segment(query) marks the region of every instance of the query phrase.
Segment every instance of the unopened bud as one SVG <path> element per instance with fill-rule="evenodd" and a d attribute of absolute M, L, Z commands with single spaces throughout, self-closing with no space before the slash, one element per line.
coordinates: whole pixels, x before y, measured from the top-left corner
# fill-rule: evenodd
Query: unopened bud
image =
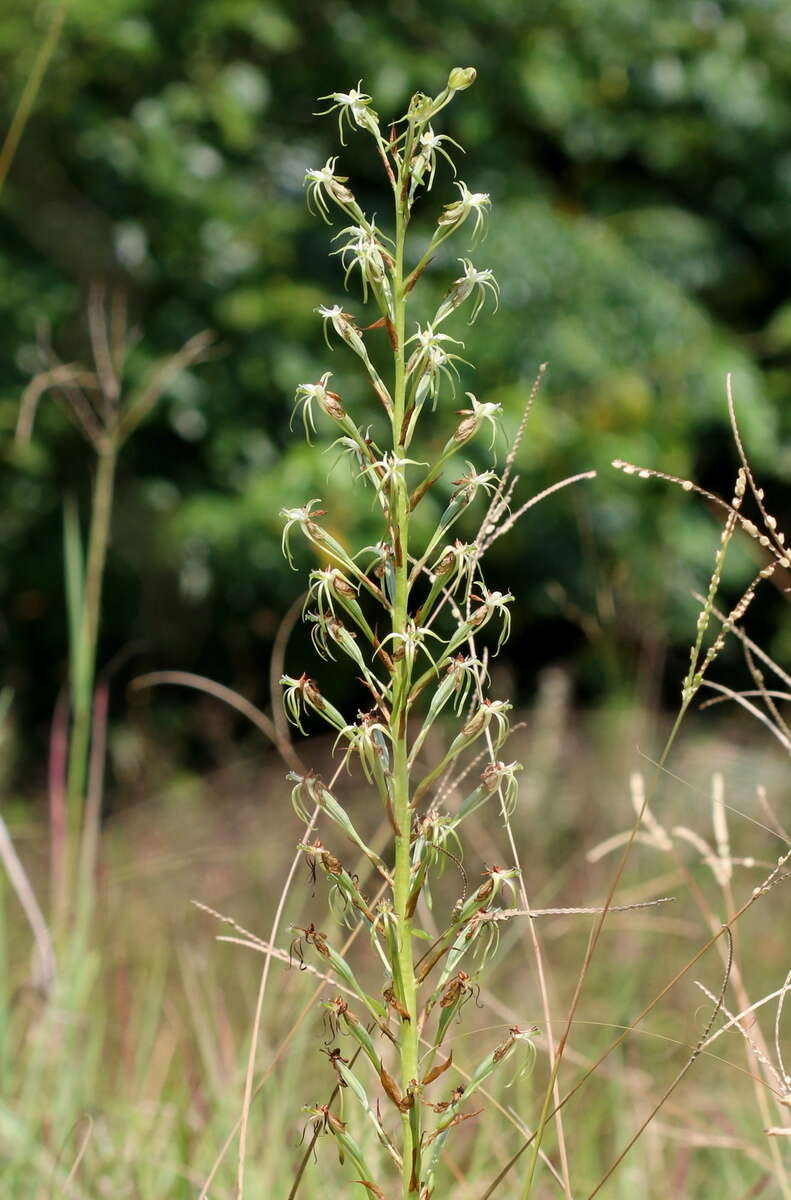
<path fill-rule="evenodd" d="M 473 84 L 477 75 L 476 69 L 472 67 L 464 68 L 457 67 L 451 70 L 448 79 L 447 85 L 450 90 L 459 91 L 465 90 Z"/>

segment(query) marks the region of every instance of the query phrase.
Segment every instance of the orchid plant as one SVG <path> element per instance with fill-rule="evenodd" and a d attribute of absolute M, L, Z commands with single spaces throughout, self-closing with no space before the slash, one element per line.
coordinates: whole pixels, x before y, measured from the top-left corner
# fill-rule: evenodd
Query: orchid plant
<path fill-rule="evenodd" d="M 501 406 L 465 393 L 467 402 L 436 461 L 424 463 L 412 448 L 426 404 L 437 410 L 453 404 L 464 363 L 462 341 L 444 330 L 444 323 L 464 309 L 471 324 L 489 301 L 496 310 L 500 293 L 493 273 L 465 258 L 431 321 L 416 325 L 407 319 L 413 291 L 442 242 L 467 233 L 474 245 L 484 233 L 491 199 L 457 179 L 458 195 L 442 208 L 428 247 L 412 266 L 406 238 L 415 203 L 432 188 L 443 164 L 456 173 L 452 155 L 462 147 L 431 124 L 448 103 L 475 80 L 474 68 L 456 68 L 438 97 L 415 94 L 405 115 L 385 131 L 363 86 L 323 97 L 343 136 L 361 131 L 372 138 L 392 191 L 394 219 L 389 237 L 360 207 L 334 156 L 305 176 L 309 209 L 329 224 L 336 211 L 344 224 L 335 241 L 346 287 L 354 283 L 379 314 L 364 325 L 337 303 L 318 308 L 328 342 L 336 337 L 356 356 L 389 431 L 381 446 L 371 437 L 368 414 L 349 411 L 329 372 L 296 388 L 295 406 L 309 439 L 322 416 L 337 430 L 339 446 L 350 455 L 360 487 L 372 489 L 382 525 L 379 541 L 355 554 L 323 525 L 320 499 L 284 511 L 283 549 L 293 567 L 293 536 L 301 532 L 321 562 L 310 574 L 304 611 L 318 655 L 351 659 L 369 704 L 350 721 L 307 675 L 282 677 L 286 714 L 300 729 L 307 713 L 328 723 L 343 764 L 359 767 L 378 798 L 392 833 L 389 859 L 366 844 L 331 786 L 312 773 L 291 775 L 294 808 L 311 826 L 318 813 L 368 859 L 381 891 L 373 901 L 336 851 L 306 837 L 303 851 L 326 877 L 333 904 L 365 925 L 386 981 L 379 995 L 362 985 L 329 936 L 312 926 L 294 930 L 294 954 L 315 953 L 342 989 L 326 1007 L 333 1036 L 347 1035 L 358 1052 L 354 1058 L 335 1047 L 327 1052 L 339 1089 L 358 1109 L 360 1133 L 346 1107 L 339 1116 L 326 1102 L 306 1109 L 318 1134 L 332 1136 L 358 1181 L 372 1196 L 394 1195 L 393 1174 L 400 1180 L 400 1196 L 427 1199 L 433 1194 L 442 1150 L 453 1129 L 476 1115 L 470 1099 L 487 1078 L 522 1048 L 521 1070 L 533 1061 L 532 1029 L 513 1028 L 486 1052 L 464 1087 L 448 1084 L 451 1059 L 444 1045 L 451 1023 L 472 994 L 476 966 L 495 948 L 500 924 L 498 901 L 514 889 L 517 871 L 491 867 L 478 888 L 460 896 L 438 935 L 419 928 L 418 918 L 430 901 L 430 876 L 446 857 L 461 858 L 460 826 L 468 815 L 488 802 L 509 813 L 516 801 L 518 764 L 497 757 L 509 734 L 509 702 L 486 697 L 486 655 L 476 647 L 476 634 L 491 625 L 496 653 L 509 633 L 511 594 L 486 589 L 480 561 L 500 515 L 508 511 L 504 477 L 468 464 L 458 475 L 460 451 L 480 435 L 492 450 Z M 419 545 L 413 531 L 414 513 L 445 473 L 455 474 L 446 506 L 430 536 Z M 469 544 L 453 538 L 453 525 L 479 500 L 488 498 L 488 513 L 478 538 Z M 445 750 L 424 756 L 443 715 L 459 724 Z M 368 342 L 386 335 L 391 368 L 380 375 Z M 444 795 L 469 793 L 451 813 L 442 806 Z M 470 777 L 469 751 L 478 755 Z"/>

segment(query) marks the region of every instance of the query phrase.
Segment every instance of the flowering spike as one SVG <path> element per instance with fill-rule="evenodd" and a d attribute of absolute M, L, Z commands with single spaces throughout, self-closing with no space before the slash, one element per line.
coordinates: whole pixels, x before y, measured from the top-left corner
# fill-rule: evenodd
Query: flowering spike
<path fill-rule="evenodd" d="M 328 347 L 331 332 L 353 351 L 386 414 L 375 440 L 331 388 L 331 371 L 296 388 L 292 422 L 299 412 L 308 441 L 317 429 L 317 408 L 339 428 L 334 448 L 351 456 L 356 491 L 373 488 L 377 530 L 357 553 L 345 546 L 342 521 L 322 523 L 319 499 L 283 511 L 283 551 L 293 567 L 290 538 L 297 527 L 317 554 L 302 611 L 317 657 L 336 661 L 339 649 L 351 662 L 369 707 L 352 719 L 339 712 L 311 677 L 283 675 L 283 705 L 288 719 L 302 730 L 305 716 L 318 715 L 334 729 L 339 779 L 357 768 L 390 826 L 392 849 L 387 861 L 365 844 L 342 803 L 313 773 L 292 774 L 292 803 L 300 819 L 343 837 L 364 856 L 384 883 L 383 895 L 369 900 L 366 879 L 345 869 L 343 850 L 305 834 L 299 848 L 329 888 L 331 909 L 342 923 L 362 922 L 384 979 L 375 998 L 363 990 L 346 961 L 312 923 L 294 930 L 294 954 L 315 948 L 322 974 L 333 975 L 346 994 L 325 1006 L 330 1034 L 324 1050 L 340 1091 L 372 1125 L 385 1153 L 377 1158 L 377 1169 L 391 1161 L 404 1195 L 427 1198 L 435 1189 L 436 1163 L 451 1130 L 476 1115 L 462 1104 L 528 1035 L 514 1026 L 449 1098 L 426 1099 L 452 1065 L 443 1041 L 478 985 L 461 963 L 467 957 L 483 962 L 497 950 L 502 923 L 515 912 L 499 906 L 497 898 L 515 891 L 518 871 L 492 866 L 471 889 L 458 830 L 463 819 L 495 796 L 506 821 L 517 803 L 519 764 L 496 757 L 510 730 L 510 703 L 488 697 L 487 655 L 478 655 L 476 637 L 494 622 L 497 653 L 510 631 L 512 595 L 485 587 L 481 570 L 483 539 L 453 540 L 450 529 L 476 499 L 494 494 L 493 511 L 507 513 L 513 490 L 511 454 L 503 478 L 470 463 L 450 485 L 441 481 L 461 449 L 483 430 L 493 451 L 501 405 L 466 391 L 462 407 L 435 444 L 444 447 L 425 463 L 411 447 L 427 406 L 462 389 L 464 344 L 443 326 L 464 306 L 471 325 L 487 305 L 497 311 L 500 290 L 492 272 L 464 257 L 432 320 L 415 325 L 410 318 L 411 296 L 442 242 L 467 222 L 474 241 L 483 235 L 491 199 L 456 180 L 456 199 L 444 206 L 434 235 L 417 264 L 408 268 L 405 244 L 416 194 L 437 184 L 441 157 L 454 173 L 458 143 L 431 122 L 476 76 L 473 68 L 454 68 L 439 95 L 414 94 L 405 115 L 383 137 L 371 97 L 358 88 L 325 96 L 342 138 L 349 130 L 366 129 L 374 138 L 394 201 L 393 240 L 362 212 L 335 156 L 305 174 L 308 208 L 327 223 L 336 208 L 347 215 L 333 248 L 349 290 L 356 286 L 381 309 L 378 319 L 360 323 L 338 303 L 317 308 Z M 317 1133 L 331 1134 L 353 1164 L 358 1182 L 374 1196 L 395 1195 L 396 1187 L 376 1184 L 348 1127 L 354 1114 L 336 1116 L 328 1103 L 309 1109 Z M 445 915 L 437 898 L 431 935 L 415 926 L 432 902 L 432 878 L 446 869 L 459 873 L 463 894 Z M 354 1073 L 351 1058 L 331 1043 L 348 1032 L 374 1069 L 369 1087 Z M 447 487 L 445 508 L 429 530 L 411 516 L 422 497 Z M 456 806 L 459 785 L 471 769 L 480 774 L 466 799 Z M 380 1033 L 394 1045 L 398 1063 L 382 1060 Z M 394 1106 L 404 1121 L 381 1121 L 382 1103 Z M 377 364 L 391 354 L 385 385 Z M 352 1004 L 374 1023 L 367 1030 Z M 420 936 L 432 944 L 419 956 Z M 422 990 L 434 968 L 439 978 Z"/>

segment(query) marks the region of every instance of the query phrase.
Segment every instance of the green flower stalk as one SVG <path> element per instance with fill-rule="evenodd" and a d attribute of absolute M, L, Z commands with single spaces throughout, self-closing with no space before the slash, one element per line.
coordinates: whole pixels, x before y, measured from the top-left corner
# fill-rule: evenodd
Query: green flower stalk
<path fill-rule="evenodd" d="M 467 814 L 498 798 L 505 813 L 516 804 L 518 763 L 502 763 L 495 755 L 509 734 L 508 702 L 486 697 L 486 664 L 474 649 L 474 637 L 491 622 L 496 628 L 495 654 L 509 633 L 511 595 L 487 589 L 481 576 L 481 542 L 448 541 L 449 529 L 479 499 L 498 495 L 499 476 L 468 463 L 460 476 L 458 452 L 478 440 L 484 453 L 492 452 L 501 408 L 466 391 L 468 407 L 456 408 L 465 344 L 439 325 L 461 313 L 472 324 L 490 300 L 496 310 L 500 292 L 491 270 L 460 257 L 463 270 L 450 284 L 433 320 L 417 324 L 407 319 L 412 294 L 438 246 L 453 235 L 481 238 L 491 198 L 454 179 L 459 195 L 442 208 L 427 252 L 412 266 L 406 237 L 414 206 L 447 166 L 456 175 L 452 152 L 462 147 L 432 124 L 441 110 L 476 78 L 473 68 L 455 68 L 440 96 L 414 95 L 404 116 L 383 132 L 371 97 L 358 87 L 324 96 L 343 136 L 360 132 L 373 138 L 392 191 L 393 220 L 388 234 L 361 210 L 346 175 L 336 174 L 337 156 L 305 174 L 309 209 L 328 224 L 336 214 L 342 226 L 336 247 L 346 289 L 356 284 L 379 316 L 361 321 L 338 303 L 319 306 L 326 341 L 336 337 L 355 354 L 376 397 L 377 413 L 355 412 L 329 384 L 331 373 L 297 387 L 295 402 L 308 438 L 326 421 L 337 434 L 336 444 L 350 454 L 359 488 L 373 488 L 383 527 L 378 543 L 355 552 L 321 525 L 321 499 L 284 511 L 283 550 L 293 567 L 293 536 L 301 532 L 322 563 L 311 571 L 304 613 L 319 657 L 351 659 L 369 705 L 351 721 L 336 708 L 307 673 L 282 678 L 287 716 L 301 729 L 306 713 L 322 717 L 336 732 L 335 748 L 348 769 L 359 768 L 391 825 L 391 852 L 382 856 L 367 846 L 337 797 L 315 776 L 292 776 L 294 808 L 304 819 L 318 805 L 331 835 L 340 835 L 365 856 L 388 894 L 375 904 L 342 865 L 342 850 L 307 841 L 301 848 L 327 881 L 334 910 L 366 927 L 385 981 L 378 999 L 314 925 L 294 930 L 297 954 L 316 953 L 347 993 L 327 1006 L 333 1036 L 350 1036 L 363 1052 L 358 1068 L 340 1048 L 327 1051 L 341 1095 L 351 1102 L 341 1118 L 326 1105 L 310 1106 L 318 1132 L 332 1136 L 370 1194 L 394 1196 L 393 1171 L 398 1172 L 401 1197 L 430 1200 L 444 1145 L 455 1127 L 475 1117 L 463 1089 L 444 1080 L 452 1059 L 433 1067 L 449 1028 L 476 986 L 458 964 L 469 953 L 484 960 L 496 947 L 501 919 L 495 902 L 516 872 L 490 868 L 478 889 L 460 896 L 437 939 L 416 926 L 421 912 L 432 906 L 430 879 L 462 855 L 458 829 Z M 434 531 L 418 545 L 412 529 L 414 512 L 445 472 L 458 475 Z M 413 447 L 425 407 L 452 413 L 441 453 L 427 463 Z M 460 811 L 442 811 L 441 789 L 483 745 L 483 764 Z M 479 1064 L 466 1091 L 472 1091 L 530 1035 L 516 1029 Z M 439 716 L 457 722 L 445 752 L 424 760 L 425 739 L 437 736 Z M 383 412 L 389 433 L 380 446 L 371 436 L 367 421 Z M 390 369 L 374 366 L 389 345 Z"/>

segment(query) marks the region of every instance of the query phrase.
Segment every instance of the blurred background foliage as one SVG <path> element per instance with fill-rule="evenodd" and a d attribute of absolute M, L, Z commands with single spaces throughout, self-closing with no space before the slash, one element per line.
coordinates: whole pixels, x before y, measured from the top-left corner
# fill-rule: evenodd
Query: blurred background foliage
<path fill-rule="evenodd" d="M 93 458 L 55 399 L 44 398 L 29 448 L 12 445 L 20 395 L 52 347 L 62 361 L 87 360 L 86 301 L 96 281 L 125 296 L 141 336 L 129 365 L 129 383 L 203 327 L 217 331 L 219 354 L 180 377 L 122 454 L 107 588 L 101 661 L 125 653 L 114 704 L 119 717 L 130 709 L 121 681 L 150 667 L 201 671 L 267 705 L 269 651 L 278 623 L 302 585 L 280 556 L 278 508 L 321 495 L 335 529 L 355 543 L 374 534 L 374 515 L 351 489 L 346 467 L 310 449 L 289 425 L 294 387 L 330 369 L 347 406 L 368 402 L 352 360 L 324 346 L 315 305 L 341 301 L 362 318 L 358 297 L 344 298 L 339 261 L 326 258 L 333 232 L 305 211 L 303 173 L 335 153 L 368 211 L 389 211 L 371 144 L 358 132 L 341 150 L 334 119 L 316 119 L 316 96 L 363 82 L 383 117 L 400 114 L 413 90 L 439 91 L 454 64 L 477 66 L 477 86 L 444 112 L 442 126 L 469 151 L 459 176 L 494 198 L 489 237 L 471 253 L 476 265 L 493 268 L 503 288 L 500 311 L 469 329 L 454 327 L 475 367 L 460 388 L 502 403 L 506 414 L 496 450 L 505 453 L 540 363 L 551 364 L 520 461 L 522 499 L 563 476 L 595 466 L 599 477 L 536 508 L 491 556 L 489 584 L 518 592 L 510 659 L 513 688 L 526 699 L 543 664 L 564 662 L 581 701 L 674 700 L 694 619 L 690 590 L 705 584 L 718 532 L 713 513 L 677 489 L 625 478 L 607 466 L 615 456 L 694 478 L 729 495 L 735 468 L 725 405 L 724 373 L 732 370 L 745 441 L 779 518 L 791 509 L 791 304 L 787 292 L 791 189 L 791 11 L 785 0 L 514 0 L 347 3 L 342 0 L 173 0 L 72 0 L 64 30 L 0 200 L 0 584 L 4 680 L 15 688 L 20 777 L 42 769 L 48 724 L 67 666 L 60 529 L 64 494 L 74 493 L 87 513 Z M 8 121 L 53 13 L 48 3 L 0 4 L 0 89 Z M 153 699 L 154 727 L 199 758 L 212 730 L 194 718 L 195 698 L 169 692 Z M 780 594 L 768 592 L 753 616 L 760 641 L 787 661 L 791 640 Z M 467 245 L 454 239 L 426 277 L 424 305 L 441 295 Z M 733 595 L 756 568 L 750 545 L 735 551 L 724 582 Z M 425 207 L 425 235 L 452 187 L 443 167 Z M 299 672 L 302 645 L 297 634 L 288 666 Z M 436 432 L 445 441 L 447 401 Z"/>

